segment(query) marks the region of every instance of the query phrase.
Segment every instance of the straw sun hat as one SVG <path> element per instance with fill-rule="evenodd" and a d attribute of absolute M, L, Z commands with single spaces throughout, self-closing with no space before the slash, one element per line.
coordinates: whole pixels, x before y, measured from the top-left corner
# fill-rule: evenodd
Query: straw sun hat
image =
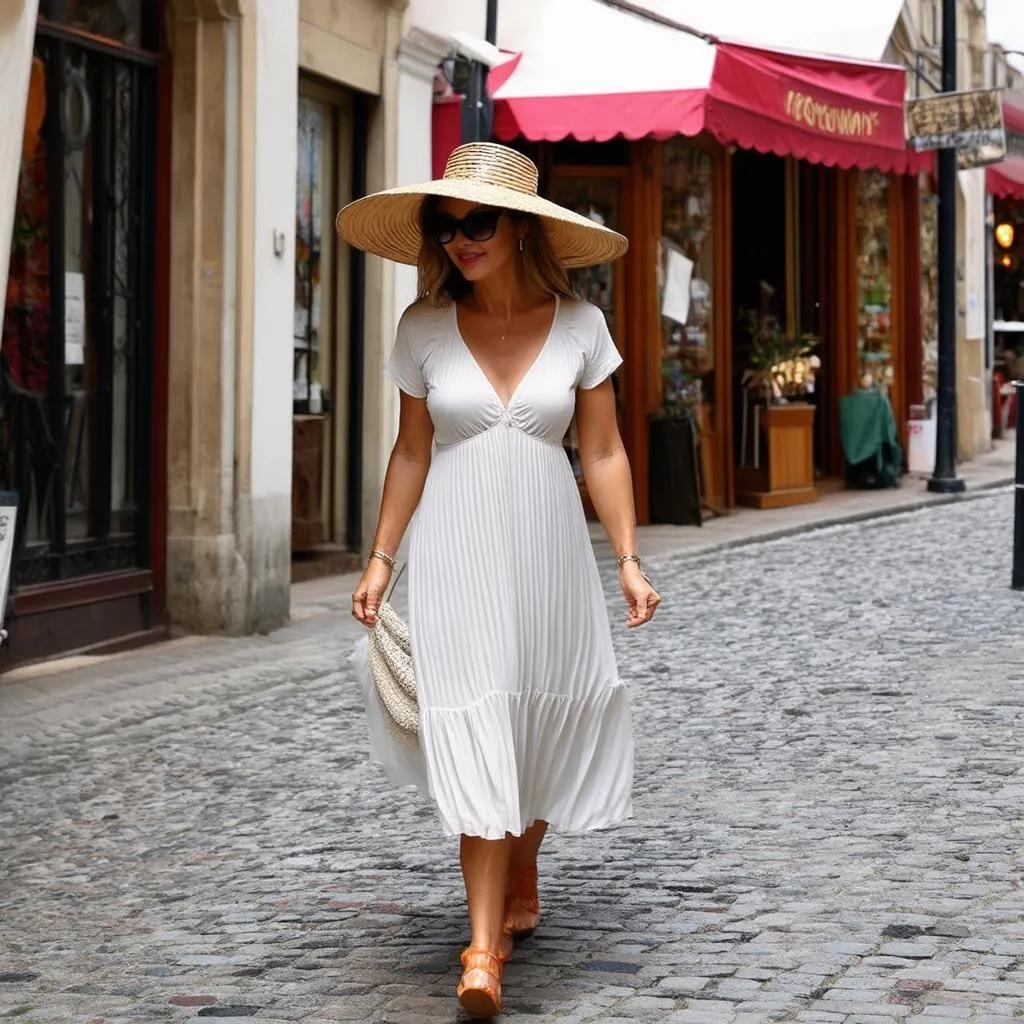
<path fill-rule="evenodd" d="M 538 172 L 533 162 L 513 149 L 493 143 L 469 143 L 454 150 L 448 161 L 443 179 L 381 191 L 351 203 L 340 211 L 335 222 L 339 235 L 355 247 L 404 264 L 417 264 L 422 240 L 420 221 L 422 202 L 426 196 L 447 197 L 536 215 L 543 223 L 556 256 L 566 269 L 595 265 L 619 258 L 628 248 L 627 238 L 559 205 L 537 196 Z"/>

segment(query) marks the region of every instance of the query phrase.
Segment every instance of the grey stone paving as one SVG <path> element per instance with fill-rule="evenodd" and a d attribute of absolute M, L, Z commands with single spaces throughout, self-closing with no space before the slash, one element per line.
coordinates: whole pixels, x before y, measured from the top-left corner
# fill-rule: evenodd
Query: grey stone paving
<path fill-rule="evenodd" d="M 675 1024 L 903 1024 L 1008 1024 L 1024 1016 L 1024 898 L 1022 876 L 1024 596 L 1008 590 L 1011 497 L 1004 492 L 951 506 L 654 567 L 666 601 L 650 629 L 628 635 L 607 574 L 622 670 L 633 688 L 638 745 L 635 819 L 626 827 L 585 836 L 553 836 L 541 867 L 546 923 L 518 952 L 506 975 L 506 1018 L 536 1024 L 647 1021 Z M 340 614 L 313 618 L 268 637 L 172 646 L 76 673 L 32 696 L 0 686 L 0 1015 L 25 1022 L 187 1020 L 438 1022 L 459 1020 L 453 990 L 466 929 L 455 842 L 440 838 L 429 807 L 390 789 L 366 754 L 355 681 L 338 666 L 356 628 Z"/>

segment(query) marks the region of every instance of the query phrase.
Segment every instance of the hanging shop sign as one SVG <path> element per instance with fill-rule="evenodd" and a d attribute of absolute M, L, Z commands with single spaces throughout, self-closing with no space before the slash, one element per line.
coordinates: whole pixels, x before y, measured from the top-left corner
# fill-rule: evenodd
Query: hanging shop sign
<path fill-rule="evenodd" d="M 952 149 L 960 151 L 960 167 L 976 167 L 1001 161 L 1006 156 L 1006 136 L 1000 90 L 976 90 L 967 92 L 941 94 L 910 101 L 906 103 L 906 136 L 908 144 L 917 151 Z"/>

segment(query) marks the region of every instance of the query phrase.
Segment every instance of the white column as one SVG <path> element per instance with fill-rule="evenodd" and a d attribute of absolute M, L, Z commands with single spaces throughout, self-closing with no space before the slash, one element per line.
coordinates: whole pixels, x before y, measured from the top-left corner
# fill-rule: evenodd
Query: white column
<path fill-rule="evenodd" d="M 290 589 L 291 532 L 294 270 L 294 230 L 297 198 L 298 0 L 260 0 L 256 7 L 255 185 L 252 380 L 251 429 L 250 594 L 253 625 L 274 624 L 288 608 Z"/>
<path fill-rule="evenodd" d="M 960 429 L 961 443 L 973 456 L 991 447 L 991 430 L 985 391 L 986 301 L 986 240 L 985 217 L 986 195 L 984 167 L 958 172 L 964 204 L 964 283 L 965 345 L 963 357 L 965 376 L 958 389 L 964 400 L 957 413 L 966 420 Z"/>
<path fill-rule="evenodd" d="M 2 319 L 6 294 L 11 245 L 21 161 L 38 0 L 1 0 L 0 5 L 0 96 L 3 100 L 0 104 L 0 323 Z"/>
<path fill-rule="evenodd" d="M 398 53 L 397 153 L 395 186 L 408 185 L 429 180 L 432 175 L 432 124 L 433 82 L 438 65 L 450 50 L 451 44 L 443 38 L 413 27 L 403 40 Z M 415 267 L 396 265 L 394 273 L 394 324 L 398 322 L 403 311 L 415 300 L 417 289 L 417 272 Z M 392 426 L 386 439 L 390 447 L 397 427 L 398 407 L 397 393 L 392 385 L 388 387 L 389 414 L 381 419 Z M 393 340 L 388 338 L 386 345 L 389 352 Z"/>

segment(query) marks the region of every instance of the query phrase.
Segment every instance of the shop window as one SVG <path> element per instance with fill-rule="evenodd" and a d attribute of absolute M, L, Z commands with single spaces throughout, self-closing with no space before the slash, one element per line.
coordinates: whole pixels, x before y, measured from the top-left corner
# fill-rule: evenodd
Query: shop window
<path fill-rule="evenodd" d="M 667 141 L 662 145 L 662 230 L 659 249 L 658 280 L 661 330 L 662 412 L 667 415 L 690 414 L 698 423 L 701 403 L 713 395 L 712 377 L 715 367 L 713 320 L 714 239 L 713 210 L 714 163 L 711 155 L 680 138 Z"/>
<path fill-rule="evenodd" d="M 0 487 L 20 492 L 20 504 L 14 574 L 16 584 L 40 582 L 146 565 L 148 431 L 152 249 L 155 62 L 143 56 L 117 54 L 86 39 L 80 43 L 40 27 L 32 71 L 0 354 Z"/>
<path fill-rule="evenodd" d="M 921 189 L 920 208 L 921 312 L 922 352 L 922 396 L 929 405 L 936 396 L 937 382 L 938 330 L 938 197 L 923 184 Z"/>
<path fill-rule="evenodd" d="M 858 233 L 858 352 L 860 383 L 864 386 L 875 386 L 886 392 L 892 388 L 894 377 L 891 316 L 892 276 L 890 239 L 890 179 L 878 171 L 865 171 L 858 176 L 857 211 Z"/>
<path fill-rule="evenodd" d="M 623 193 L 627 171 L 619 168 L 584 165 L 571 167 L 557 166 L 552 169 L 549 192 L 553 201 L 614 230 L 623 231 Z M 624 260 L 591 267 L 574 269 L 569 272 L 569 283 L 574 294 L 600 308 L 604 314 L 611 335 L 621 352 L 624 341 L 625 290 L 623 286 Z M 595 514 L 586 496 L 582 468 L 578 455 L 574 423 L 564 441 L 575 476 L 583 490 L 585 506 L 590 517 Z M 626 372 L 639 372 L 636 368 L 628 369 L 624 364 L 611 376 L 618 414 L 622 415 L 624 390 L 623 379 Z"/>
<path fill-rule="evenodd" d="M 328 104 L 300 95 L 298 107 L 296 239 L 295 262 L 294 354 L 293 399 L 296 413 L 321 413 L 324 401 L 324 384 L 320 362 L 323 313 L 322 248 L 325 178 L 325 141 L 330 127 L 331 110 Z"/>
<path fill-rule="evenodd" d="M 622 210 L 622 191 L 626 175 L 611 169 L 587 168 L 555 168 L 552 173 L 551 196 L 553 201 L 614 230 L 623 231 Z M 604 312 L 611 335 L 621 351 L 623 343 L 622 319 L 624 299 L 621 283 L 622 264 L 618 262 L 571 270 L 569 274 L 570 284 L 575 294 L 598 307 Z M 613 379 L 617 393 L 621 391 L 619 377 L 618 372 Z"/>

